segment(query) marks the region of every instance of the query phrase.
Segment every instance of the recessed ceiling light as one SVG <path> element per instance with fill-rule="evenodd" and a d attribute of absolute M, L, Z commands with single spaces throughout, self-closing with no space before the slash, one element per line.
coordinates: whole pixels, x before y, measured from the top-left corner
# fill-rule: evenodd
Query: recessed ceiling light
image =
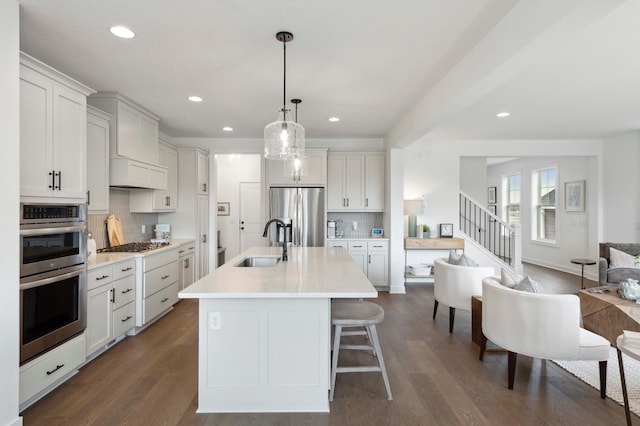
<path fill-rule="evenodd" d="M 123 26 L 114 26 L 110 28 L 110 32 L 115 35 L 121 38 L 130 39 L 135 37 L 135 33 L 133 32 L 129 29 Z"/>
<path fill-rule="evenodd" d="M 329 120 L 331 122 L 336 122 L 340 121 L 340 118 L 336 117 L 330 117 Z"/>
<path fill-rule="evenodd" d="M 496 114 L 496 117 L 501 118 L 505 118 L 510 116 L 510 113 L 508 112 L 501 112 Z"/>
<path fill-rule="evenodd" d="M 187 99 L 193 102 L 202 102 L 203 100 L 204 99 L 198 96 L 189 96 Z"/>
<path fill-rule="evenodd" d="M 224 128 L 223 126 L 223 131 L 229 132 L 233 131 L 233 128 L 229 126 L 225 126 Z"/>

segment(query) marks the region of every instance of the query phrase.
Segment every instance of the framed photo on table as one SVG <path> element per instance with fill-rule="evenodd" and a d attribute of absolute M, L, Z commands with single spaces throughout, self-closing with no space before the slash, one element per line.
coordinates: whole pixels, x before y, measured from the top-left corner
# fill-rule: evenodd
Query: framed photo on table
<path fill-rule="evenodd" d="M 492 187 L 488 187 L 488 204 L 496 204 L 497 194 L 497 187 L 493 186 Z"/>
<path fill-rule="evenodd" d="M 581 212 L 585 210 L 585 180 L 580 180 L 582 181 L 565 182 L 564 187 L 564 207 L 565 211 L 570 212 Z"/>
<path fill-rule="evenodd" d="M 217 216 L 229 216 L 230 214 L 230 203 L 228 202 L 218 202 L 217 205 Z"/>

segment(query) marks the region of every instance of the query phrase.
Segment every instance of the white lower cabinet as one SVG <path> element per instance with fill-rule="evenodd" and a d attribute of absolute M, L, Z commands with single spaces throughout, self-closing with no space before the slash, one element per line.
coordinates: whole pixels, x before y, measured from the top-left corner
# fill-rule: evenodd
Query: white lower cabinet
<path fill-rule="evenodd" d="M 178 248 L 168 249 L 158 253 L 146 255 L 142 258 L 142 264 L 141 279 L 137 282 L 139 286 L 138 289 L 140 297 L 136 300 L 137 305 L 136 314 L 136 326 L 142 328 L 170 309 L 177 301 L 179 268 L 178 267 Z"/>
<path fill-rule="evenodd" d="M 195 279 L 195 242 L 192 241 L 187 243 L 182 244 L 179 249 L 179 262 L 178 289 L 180 291 L 194 283 Z"/>
<path fill-rule="evenodd" d="M 345 248 L 367 276 L 370 281 L 374 286 L 379 287 L 388 286 L 388 265 L 389 241 L 386 239 L 369 239 L 362 240 L 340 239 L 327 240 L 326 246 L 331 247 L 341 247 Z"/>
<path fill-rule="evenodd" d="M 86 361 L 86 349 L 85 332 L 76 337 L 51 350 L 29 362 L 21 366 L 19 372 L 19 398 L 20 410 L 23 410 L 63 382 L 77 372 L 77 368 Z"/>
<path fill-rule="evenodd" d="M 89 356 L 104 348 L 111 342 L 124 334 L 135 325 L 135 272 L 135 259 L 128 259 L 109 265 L 91 269 L 87 276 L 87 324 L 86 335 L 87 355 Z"/>

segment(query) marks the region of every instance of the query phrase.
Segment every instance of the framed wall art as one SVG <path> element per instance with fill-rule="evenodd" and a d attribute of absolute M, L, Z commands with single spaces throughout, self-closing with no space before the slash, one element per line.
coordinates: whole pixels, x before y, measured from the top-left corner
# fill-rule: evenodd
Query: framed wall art
<path fill-rule="evenodd" d="M 488 187 L 488 204 L 496 204 L 497 200 L 497 187 L 493 186 L 492 187 Z"/>
<path fill-rule="evenodd" d="M 564 207 L 565 211 L 570 212 L 581 212 L 585 210 L 585 180 L 577 181 L 565 182 L 564 187 Z"/>
<path fill-rule="evenodd" d="M 217 205 L 217 216 L 229 216 L 230 214 L 230 203 L 228 202 L 218 202 Z"/>

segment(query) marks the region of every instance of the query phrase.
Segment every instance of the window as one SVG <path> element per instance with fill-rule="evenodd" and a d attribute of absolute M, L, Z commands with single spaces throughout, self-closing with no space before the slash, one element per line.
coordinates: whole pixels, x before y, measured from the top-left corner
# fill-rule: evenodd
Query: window
<path fill-rule="evenodd" d="M 556 198 L 557 172 L 556 168 L 548 168 L 535 171 L 532 179 L 533 187 L 534 204 L 536 209 L 535 220 L 532 229 L 535 233 L 533 237 L 536 240 L 556 243 Z"/>
<path fill-rule="evenodd" d="M 520 224 L 520 210 L 521 188 L 521 180 L 519 174 L 506 176 L 506 189 L 507 193 L 506 214 L 506 221 L 508 225 Z"/>

